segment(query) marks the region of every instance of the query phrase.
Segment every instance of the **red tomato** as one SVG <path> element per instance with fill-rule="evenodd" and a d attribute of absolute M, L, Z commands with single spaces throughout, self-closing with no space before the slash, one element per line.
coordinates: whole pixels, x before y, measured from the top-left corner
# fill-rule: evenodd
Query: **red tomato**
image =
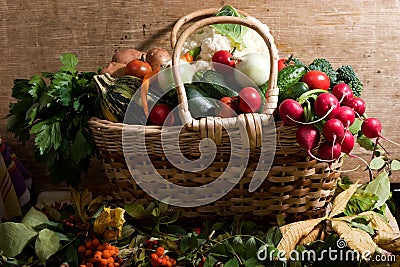
<path fill-rule="evenodd" d="M 303 77 L 301 81 L 307 84 L 308 85 L 310 90 L 315 89 L 321 89 L 328 90 L 330 87 L 330 80 L 328 76 L 323 72 L 318 70 L 313 70 L 308 72 L 303 76 Z"/>
<path fill-rule="evenodd" d="M 143 79 L 145 75 L 150 73 L 152 70 L 152 69 L 149 63 L 146 62 L 139 59 L 134 59 L 136 60 L 133 60 L 126 65 L 125 71 L 125 75 L 129 75 L 137 77 L 141 79 Z"/>
<path fill-rule="evenodd" d="M 154 125 L 163 126 L 164 124 L 167 126 L 172 126 L 174 123 L 174 114 L 170 112 L 172 111 L 170 107 L 168 105 L 164 104 L 156 104 L 151 110 L 149 114 L 149 121 Z"/>
<path fill-rule="evenodd" d="M 233 117 L 237 115 L 238 107 L 238 97 L 222 97 L 220 101 L 220 107 L 217 112 L 217 116 L 221 117 L 222 118 Z"/>
<path fill-rule="evenodd" d="M 226 67 L 219 65 L 220 64 L 222 64 L 232 68 L 234 68 L 236 63 L 235 60 L 230 52 L 226 50 L 220 50 L 216 52 L 215 52 L 212 58 L 212 62 L 215 63 L 219 63 L 219 64 L 213 64 L 214 69 L 219 72 L 223 72 L 230 69 Z"/>
<path fill-rule="evenodd" d="M 287 59 L 286 58 L 282 58 L 278 60 L 278 71 L 279 71 L 285 67 L 286 67 L 285 61 L 286 63 Z"/>
<path fill-rule="evenodd" d="M 254 113 L 256 112 L 260 109 L 261 105 L 261 98 L 260 94 L 257 89 L 256 89 L 252 87 L 245 87 L 240 91 L 239 96 L 239 101 L 238 108 L 241 112 L 246 113 Z"/>

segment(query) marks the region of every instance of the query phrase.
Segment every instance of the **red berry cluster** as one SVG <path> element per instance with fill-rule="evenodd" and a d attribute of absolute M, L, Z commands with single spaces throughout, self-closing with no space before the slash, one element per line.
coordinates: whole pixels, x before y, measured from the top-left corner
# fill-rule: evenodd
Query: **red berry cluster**
<path fill-rule="evenodd" d="M 86 230 L 88 229 L 88 225 L 79 218 L 73 215 L 70 215 L 68 219 L 63 219 L 62 221 L 66 226 L 79 229 L 80 230 Z"/>
<path fill-rule="evenodd" d="M 169 267 L 177 265 L 176 264 L 176 260 L 172 258 L 170 258 L 166 253 L 165 255 L 165 251 L 164 247 L 160 246 L 158 247 L 157 247 L 156 251 L 150 255 L 151 262 L 151 266 L 165 266 Z"/>

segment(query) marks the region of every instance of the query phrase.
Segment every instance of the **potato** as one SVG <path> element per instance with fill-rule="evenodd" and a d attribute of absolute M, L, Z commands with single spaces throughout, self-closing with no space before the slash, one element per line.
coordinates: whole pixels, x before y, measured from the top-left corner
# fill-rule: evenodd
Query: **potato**
<path fill-rule="evenodd" d="M 145 52 L 139 51 L 135 49 L 123 49 L 116 51 L 112 58 L 111 62 L 116 62 L 120 63 L 127 64 L 133 60 L 138 59 L 140 59 L 143 54 L 145 58 L 146 54 Z"/>
<path fill-rule="evenodd" d="M 171 59 L 171 56 L 167 50 L 162 48 L 152 48 L 147 52 L 146 56 L 146 60 L 151 66 L 153 70 L 159 68 L 168 61 L 172 60 Z"/>
<path fill-rule="evenodd" d="M 117 62 L 111 62 L 109 63 L 101 69 L 100 73 L 103 74 L 108 73 L 113 77 L 120 77 L 126 74 L 125 73 L 126 64 L 121 63 Z"/>

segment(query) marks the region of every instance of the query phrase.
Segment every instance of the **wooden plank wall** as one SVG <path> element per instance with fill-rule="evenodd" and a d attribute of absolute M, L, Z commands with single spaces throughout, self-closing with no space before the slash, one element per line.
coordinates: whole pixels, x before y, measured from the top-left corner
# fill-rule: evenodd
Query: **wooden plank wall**
<path fill-rule="evenodd" d="M 94 70 L 108 62 L 117 48 L 135 48 L 144 51 L 153 46 L 169 47 L 169 33 L 174 23 L 179 17 L 196 9 L 221 6 L 225 4 L 230 4 L 249 13 L 268 24 L 274 37 L 281 56 L 292 54 L 306 62 L 318 57 L 327 57 L 336 68 L 345 63 L 353 66 L 365 85 L 364 97 L 368 106 L 367 111 L 369 115 L 381 119 L 383 123 L 383 134 L 395 141 L 400 142 L 398 131 L 400 124 L 400 94 L 399 85 L 400 69 L 398 65 L 400 61 L 400 0 L 322 0 L 284 1 L 280 0 L 260 1 L 200 1 L 168 0 L 128 1 L 124 0 L 110 1 L 71 0 L 67 1 L 53 0 L 0 0 L 0 58 L 4 61 L 0 66 L 0 117 L 2 118 L 8 113 L 8 104 L 14 100 L 10 97 L 12 81 L 17 78 L 28 78 L 34 74 L 44 71 L 56 71 L 59 65 L 58 56 L 65 52 L 75 53 L 80 60 L 80 69 L 85 71 Z M 41 182 L 40 189 L 49 189 L 53 188 L 48 181 L 42 167 L 33 161 L 31 142 L 24 147 L 5 131 L 6 120 L 0 120 L 0 133 L 12 146 L 25 163 L 32 171 L 35 179 Z M 104 178 L 98 164 L 94 161 L 91 171 L 84 178 L 89 184 Z M 354 179 L 368 180 L 366 174 L 360 171 L 345 174 Z M 390 150 L 393 156 L 399 157 L 400 148 L 384 142 L 386 148 Z M 345 168 L 352 168 L 359 163 L 352 160 L 345 163 Z M 367 157 L 366 153 L 359 149 L 354 152 L 361 156 Z M 396 173 L 392 179 L 399 183 L 400 176 Z"/>

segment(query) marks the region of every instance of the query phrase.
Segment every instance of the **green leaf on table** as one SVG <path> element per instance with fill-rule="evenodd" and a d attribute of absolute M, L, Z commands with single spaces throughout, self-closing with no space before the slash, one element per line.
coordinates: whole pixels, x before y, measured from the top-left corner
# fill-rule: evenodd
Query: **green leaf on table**
<path fill-rule="evenodd" d="M 374 207 L 379 209 L 389 198 L 390 196 L 390 182 L 389 177 L 387 172 L 382 172 L 382 173 L 378 175 L 375 179 L 367 184 L 364 190 L 364 192 L 372 194 L 378 197 L 378 199 Z"/>
<path fill-rule="evenodd" d="M 238 260 L 236 257 L 233 257 L 224 264 L 224 267 L 240 267 Z"/>
<path fill-rule="evenodd" d="M 42 263 L 44 264 L 49 257 L 53 255 L 59 250 L 60 246 L 60 240 L 59 238 L 54 231 L 48 229 L 44 229 L 39 232 L 39 233 L 35 243 L 35 250 L 36 254 Z"/>
<path fill-rule="evenodd" d="M 248 259 L 244 261 L 243 260 L 243 265 L 246 267 L 253 267 L 264 266 L 262 265 L 261 265 L 259 260 L 256 258 L 252 258 Z"/>
<path fill-rule="evenodd" d="M 0 251 L 3 251 L 5 257 L 14 257 L 20 254 L 28 243 L 34 239 L 38 234 L 33 228 L 22 223 L 9 222 L 5 222 L 0 224 Z"/>
<path fill-rule="evenodd" d="M 247 259 L 258 256 L 257 255 L 258 248 L 257 246 L 256 239 L 254 237 L 250 237 L 247 241 L 245 245 L 245 253 L 246 259 Z"/>
<path fill-rule="evenodd" d="M 375 195 L 370 193 L 364 192 L 357 192 L 352 195 L 345 208 L 344 213 L 346 216 L 355 215 L 365 211 L 373 210 L 379 198 Z"/>
<path fill-rule="evenodd" d="M 396 160 L 392 160 L 390 164 L 390 168 L 392 171 L 399 170 L 400 170 L 400 161 Z"/>
<path fill-rule="evenodd" d="M 267 244 L 270 245 L 277 246 L 282 238 L 282 234 L 278 226 L 274 226 L 270 228 L 269 228 L 265 238 Z"/>
<path fill-rule="evenodd" d="M 43 224 L 49 223 L 49 221 L 47 217 L 43 212 L 39 211 L 32 207 L 26 214 L 21 221 L 21 223 L 31 227 L 33 228 Z"/>
<path fill-rule="evenodd" d="M 378 170 L 384 167 L 385 165 L 385 160 L 381 157 L 377 157 L 372 160 L 371 160 L 370 164 L 370 168 L 374 170 Z"/>

